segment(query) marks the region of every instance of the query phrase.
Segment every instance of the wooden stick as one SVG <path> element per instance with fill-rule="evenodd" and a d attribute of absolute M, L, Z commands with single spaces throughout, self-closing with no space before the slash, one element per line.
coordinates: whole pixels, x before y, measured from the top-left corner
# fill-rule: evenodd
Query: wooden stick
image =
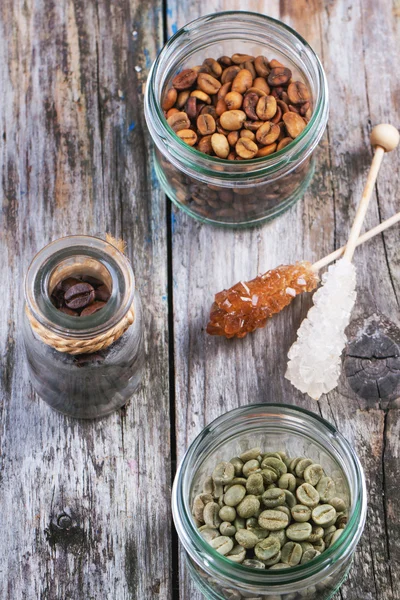
<path fill-rule="evenodd" d="M 359 237 L 356 241 L 356 246 L 358 246 L 392 226 L 400 221 L 400 211 L 394 215 L 381 223 L 377 226 L 368 231 Z M 345 252 L 346 246 L 342 246 L 342 247 L 338 249 L 321 259 L 315 263 L 311 267 L 314 272 L 318 272 L 319 270 L 333 262 L 342 256 Z"/>
<path fill-rule="evenodd" d="M 375 127 L 371 133 L 370 139 L 372 144 L 375 148 L 375 152 L 361 199 L 357 210 L 343 258 L 351 262 L 366 213 L 372 193 L 385 152 L 388 152 L 397 147 L 399 140 L 399 133 L 392 125 L 382 124 Z"/>

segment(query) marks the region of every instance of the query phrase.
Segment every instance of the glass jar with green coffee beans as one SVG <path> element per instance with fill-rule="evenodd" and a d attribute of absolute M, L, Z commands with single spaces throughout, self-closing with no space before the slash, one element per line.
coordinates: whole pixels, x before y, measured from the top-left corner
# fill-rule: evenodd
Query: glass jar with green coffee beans
<path fill-rule="evenodd" d="M 190 446 L 182 461 L 175 479 L 172 499 L 173 517 L 180 540 L 185 548 L 188 568 L 195 583 L 207 599 L 217 600 L 279 600 L 329 600 L 347 576 L 355 549 L 363 530 L 366 514 L 366 494 L 364 474 L 358 459 L 348 442 L 329 423 L 313 413 L 290 405 L 262 404 L 236 409 L 220 417 L 205 428 Z"/>

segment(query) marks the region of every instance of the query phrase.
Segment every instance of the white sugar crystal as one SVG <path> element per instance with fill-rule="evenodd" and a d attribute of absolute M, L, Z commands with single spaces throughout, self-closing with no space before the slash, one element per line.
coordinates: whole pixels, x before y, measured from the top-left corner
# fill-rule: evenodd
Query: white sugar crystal
<path fill-rule="evenodd" d="M 290 349 L 288 355 L 289 361 L 285 377 L 299 390 L 310 395 L 313 399 L 318 400 L 322 394 L 329 392 L 336 387 L 340 375 L 341 365 L 341 355 L 347 339 L 344 332 L 349 323 L 356 296 L 356 271 L 354 266 L 344 258 L 329 267 L 329 271 L 322 276 L 322 285 L 313 297 L 314 306 L 310 309 L 306 318 L 302 323 L 297 333 L 297 339 Z"/>

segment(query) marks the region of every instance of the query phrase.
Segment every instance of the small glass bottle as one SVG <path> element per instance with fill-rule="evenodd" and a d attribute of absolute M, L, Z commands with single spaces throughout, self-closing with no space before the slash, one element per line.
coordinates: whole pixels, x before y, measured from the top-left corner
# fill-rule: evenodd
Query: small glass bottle
<path fill-rule="evenodd" d="M 189 571 L 197 586 L 208 600 L 243 600 L 249 598 L 256 600 L 330 600 L 348 575 L 354 553 L 365 524 L 367 503 L 365 480 L 362 468 L 354 451 L 342 435 L 331 425 L 317 415 L 294 406 L 279 404 L 260 404 L 242 407 L 226 413 L 205 427 L 189 447 L 177 471 L 172 494 L 172 507 L 174 522 L 181 542 L 185 550 Z M 305 456 L 322 465 L 326 473 L 335 480 L 336 492 L 348 505 L 348 522 L 335 543 L 310 562 L 286 569 L 266 570 L 250 568 L 234 562 L 219 554 L 199 533 L 191 513 L 192 503 L 195 496 L 203 491 L 202 486 L 206 477 L 212 472 L 217 463 L 228 460 L 253 447 L 261 447 L 263 452 L 274 451 L 283 451 L 290 457 Z"/>
<path fill-rule="evenodd" d="M 35 256 L 28 270 L 25 281 L 24 341 L 29 373 L 35 391 L 53 408 L 67 415 L 82 418 L 101 417 L 122 406 L 139 386 L 144 359 L 142 343 L 142 327 L 141 304 L 135 286 L 135 280 L 131 265 L 125 255 L 109 242 L 91 236 L 69 236 L 50 243 Z M 111 294 L 109 300 L 103 308 L 90 316 L 78 317 L 65 314 L 56 308 L 51 301 L 51 294 L 57 284 L 67 277 L 91 276 L 101 280 L 108 288 Z"/>
<path fill-rule="evenodd" d="M 204 16 L 184 26 L 165 45 L 153 65 L 147 81 L 145 100 L 145 115 L 147 124 L 155 146 L 155 167 L 158 178 L 165 192 L 176 205 L 192 216 L 204 222 L 231 227 L 253 226 L 276 217 L 295 203 L 304 193 L 311 180 L 314 169 L 313 153 L 324 132 L 328 117 L 328 94 L 326 78 L 321 63 L 313 50 L 299 34 L 282 22 L 261 14 L 242 11 L 228 11 Z M 235 53 L 246 53 L 254 56 L 265 55 L 269 60 L 275 58 L 291 69 L 294 79 L 304 81 L 311 92 L 313 109 L 310 121 L 302 133 L 286 147 L 265 157 L 248 160 L 226 160 L 205 154 L 188 145 L 177 136 L 168 125 L 161 106 L 161 101 L 173 78 L 181 70 L 199 65 L 208 57 L 217 58 L 223 55 L 230 56 Z"/>

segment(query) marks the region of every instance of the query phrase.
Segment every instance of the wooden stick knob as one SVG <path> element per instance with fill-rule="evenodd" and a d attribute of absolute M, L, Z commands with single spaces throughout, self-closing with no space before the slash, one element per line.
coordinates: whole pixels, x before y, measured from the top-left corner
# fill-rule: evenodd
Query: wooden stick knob
<path fill-rule="evenodd" d="M 400 137 L 398 130 L 393 126 L 389 124 L 379 124 L 373 128 L 370 136 L 370 140 L 373 147 L 379 146 L 383 148 L 385 152 L 389 152 L 393 150 L 397 147 L 399 143 Z"/>

